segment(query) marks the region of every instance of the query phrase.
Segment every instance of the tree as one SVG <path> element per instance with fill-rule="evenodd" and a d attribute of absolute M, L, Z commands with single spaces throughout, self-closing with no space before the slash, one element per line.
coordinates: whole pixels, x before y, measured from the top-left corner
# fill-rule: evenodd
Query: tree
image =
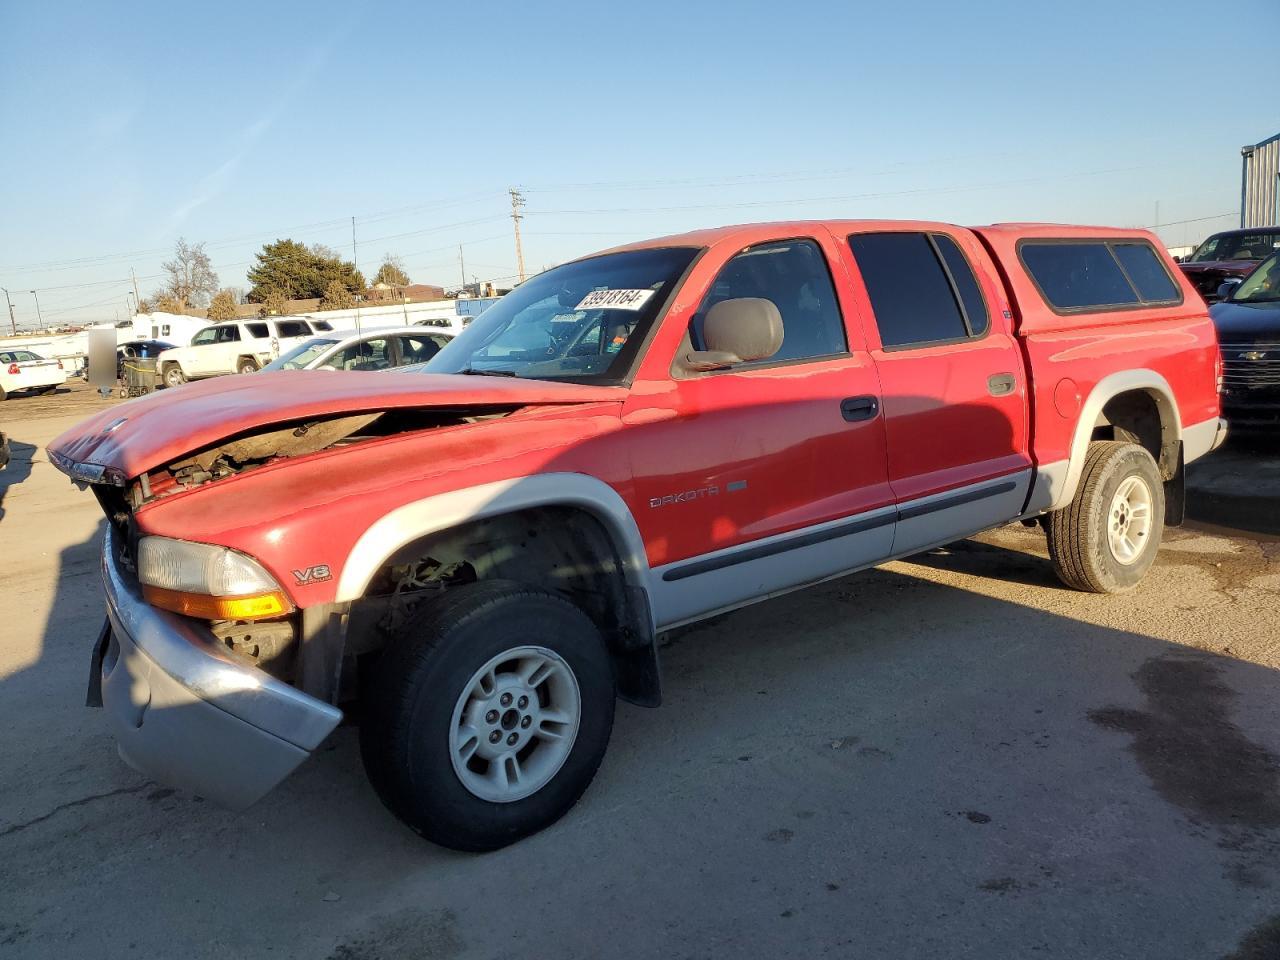
<path fill-rule="evenodd" d="M 208 320 L 219 321 L 235 319 L 238 315 L 237 306 L 237 300 L 233 292 L 227 288 L 218 293 L 211 301 L 207 314 Z"/>
<path fill-rule="evenodd" d="M 152 310 L 147 312 L 161 312 L 175 314 L 183 314 L 186 305 L 182 302 L 168 293 L 161 291 L 154 295 L 150 303 Z"/>
<path fill-rule="evenodd" d="M 263 317 L 273 315 L 282 316 L 288 314 L 289 304 L 289 298 L 279 291 L 271 291 L 265 296 L 258 314 Z"/>
<path fill-rule="evenodd" d="M 248 301 L 262 303 L 271 293 L 278 293 L 287 299 L 323 298 L 331 282 L 337 280 L 353 295 L 362 294 L 365 287 L 364 278 L 351 262 L 343 260 L 331 250 L 321 247 L 309 247 L 293 240 L 285 239 L 266 245 L 256 256 L 256 262 L 247 272 L 248 279 L 253 285 L 247 296 Z"/>
<path fill-rule="evenodd" d="M 159 292 L 184 306 L 201 307 L 206 305 L 218 288 L 218 278 L 211 265 L 204 243 L 188 244 L 182 237 L 176 242 L 174 259 L 161 264 L 167 279 Z"/>
<path fill-rule="evenodd" d="M 351 292 L 341 280 L 335 278 L 328 283 L 320 302 L 320 308 L 327 310 L 349 309 L 355 307 L 355 299 Z"/>
<path fill-rule="evenodd" d="M 403 287 L 410 284 L 410 279 L 404 268 L 402 259 L 388 253 L 373 280 L 374 285 L 383 284 L 392 287 Z"/>

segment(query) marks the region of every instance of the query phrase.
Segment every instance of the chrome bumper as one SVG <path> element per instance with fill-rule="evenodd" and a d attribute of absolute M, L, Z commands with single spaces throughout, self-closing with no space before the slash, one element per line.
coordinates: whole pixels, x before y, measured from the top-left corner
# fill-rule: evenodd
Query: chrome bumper
<path fill-rule="evenodd" d="M 335 707 L 309 696 L 259 670 L 233 661 L 196 622 L 149 606 L 115 568 L 110 531 L 103 545 L 102 570 L 111 635 L 101 656 L 101 700 L 112 725 L 122 758 L 137 770 L 166 785 L 184 788 L 232 809 L 243 809 L 256 801 L 289 775 L 337 725 L 343 714 Z"/>

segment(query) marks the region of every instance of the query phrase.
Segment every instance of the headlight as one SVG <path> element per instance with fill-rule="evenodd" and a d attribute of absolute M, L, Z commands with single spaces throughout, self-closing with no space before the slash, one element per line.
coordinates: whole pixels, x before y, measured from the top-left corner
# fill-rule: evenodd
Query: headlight
<path fill-rule="evenodd" d="M 211 620 L 253 620 L 274 617 L 290 612 L 292 607 L 279 585 L 258 562 L 246 555 L 227 548 L 147 535 L 138 541 L 138 575 L 145 599 L 154 606 L 197 618 Z"/>

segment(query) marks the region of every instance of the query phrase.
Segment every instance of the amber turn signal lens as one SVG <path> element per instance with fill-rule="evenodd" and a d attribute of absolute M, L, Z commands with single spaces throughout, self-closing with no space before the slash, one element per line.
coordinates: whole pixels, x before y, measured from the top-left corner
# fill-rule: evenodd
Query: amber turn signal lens
<path fill-rule="evenodd" d="M 291 606 L 284 596 L 279 592 L 237 597 L 216 597 L 143 585 L 143 598 L 153 606 L 198 619 L 209 620 L 257 620 L 280 616 L 290 612 Z"/>

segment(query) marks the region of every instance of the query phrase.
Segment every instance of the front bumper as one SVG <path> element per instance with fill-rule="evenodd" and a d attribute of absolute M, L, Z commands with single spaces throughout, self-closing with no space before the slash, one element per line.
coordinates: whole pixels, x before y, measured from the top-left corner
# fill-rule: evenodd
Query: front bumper
<path fill-rule="evenodd" d="M 309 696 L 255 668 L 234 661 L 197 622 L 149 606 L 117 570 L 109 531 L 103 547 L 102 567 L 110 634 L 100 655 L 100 671 L 90 683 L 101 682 L 101 700 L 114 731 L 121 757 L 137 770 L 166 785 L 183 788 L 235 810 L 253 804 L 291 773 L 337 725 L 343 713 L 335 707 Z"/>

